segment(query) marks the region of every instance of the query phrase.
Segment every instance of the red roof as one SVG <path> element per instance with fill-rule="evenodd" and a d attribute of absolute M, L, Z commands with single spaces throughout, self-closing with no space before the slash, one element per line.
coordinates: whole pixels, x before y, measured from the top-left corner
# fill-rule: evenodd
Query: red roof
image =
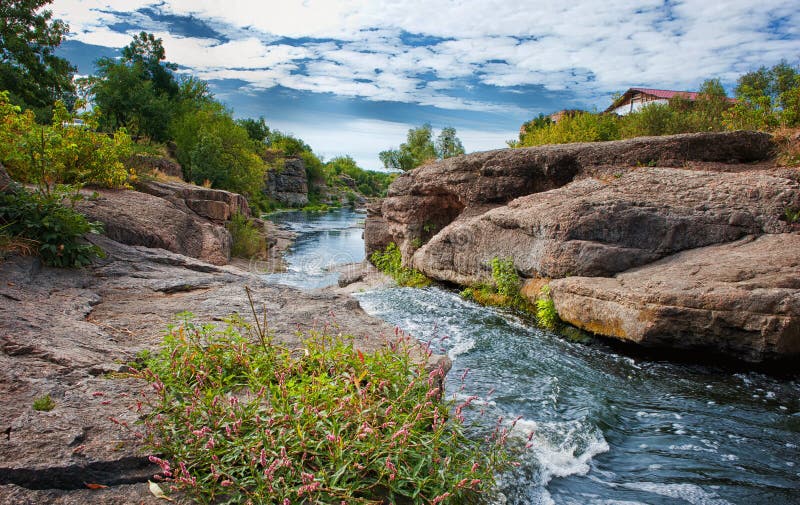
<path fill-rule="evenodd" d="M 658 97 L 658 98 L 669 99 L 679 95 L 684 98 L 691 100 L 696 100 L 699 94 L 698 92 L 668 90 L 633 87 L 628 91 L 637 91 Z"/>
<path fill-rule="evenodd" d="M 700 92 L 684 91 L 668 90 L 648 88 L 633 87 L 628 89 L 625 93 L 607 108 L 605 112 L 609 112 L 616 108 L 618 104 L 625 101 L 625 99 L 637 92 L 649 95 L 661 99 L 670 99 L 676 97 L 680 97 L 692 101 L 697 100 L 700 95 Z M 736 103 L 736 98 L 727 98 L 727 102 Z"/>

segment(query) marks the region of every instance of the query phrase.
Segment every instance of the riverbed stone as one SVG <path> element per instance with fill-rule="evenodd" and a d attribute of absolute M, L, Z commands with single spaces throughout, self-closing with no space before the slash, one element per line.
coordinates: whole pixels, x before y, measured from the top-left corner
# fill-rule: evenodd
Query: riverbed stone
<path fill-rule="evenodd" d="M 736 242 L 685 251 L 649 265 L 621 273 L 613 277 L 570 277 L 551 281 L 549 285 L 556 309 L 563 320 L 588 331 L 651 347 L 708 351 L 736 356 L 754 362 L 800 355 L 800 233 L 783 233 L 744 238 Z"/>

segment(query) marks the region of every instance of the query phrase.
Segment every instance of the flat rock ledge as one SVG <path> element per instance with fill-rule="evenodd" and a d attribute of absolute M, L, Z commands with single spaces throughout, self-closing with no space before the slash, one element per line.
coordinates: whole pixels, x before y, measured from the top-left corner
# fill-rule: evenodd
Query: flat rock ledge
<path fill-rule="evenodd" d="M 746 361 L 759 362 L 800 354 L 800 233 L 787 233 L 750 237 L 731 243 L 695 249 L 678 254 L 649 265 L 622 273 L 612 278 L 596 277 L 571 277 L 550 281 L 550 288 L 556 308 L 562 320 L 589 331 L 650 347 L 701 350 L 738 356 Z"/>
<path fill-rule="evenodd" d="M 269 285 L 259 275 L 228 266 L 219 266 L 161 249 L 125 245 L 100 235 L 91 238 L 107 252 L 107 258 L 83 270 L 43 268 L 35 258 L 14 257 L 0 264 L 0 388 L 4 393 L 0 408 L 0 504 L 56 503 L 65 505 L 162 503 L 150 494 L 146 483 L 159 469 L 149 462 L 131 431 L 119 427 L 111 418 L 133 426 L 138 416 L 130 408 L 145 383 L 132 378 L 114 378 L 114 372 L 124 371 L 140 350 L 157 348 L 167 324 L 181 311 L 192 311 L 200 321 L 219 321 L 235 312 L 248 319 L 250 309 L 243 286 L 249 286 L 259 307 L 265 306 L 276 338 L 290 345 L 297 342 L 296 331 L 319 327 L 334 318 L 341 332 L 354 335 L 358 347 L 365 350 L 380 348 L 395 334 L 392 327 L 367 315 L 351 297 L 333 292 L 306 293 L 287 287 Z M 35 398 L 48 394 L 56 401 L 54 410 L 39 413 L 31 408 Z M 446 357 L 429 365 L 450 367 Z M 91 491 L 86 484 L 101 484 L 109 487 Z"/>

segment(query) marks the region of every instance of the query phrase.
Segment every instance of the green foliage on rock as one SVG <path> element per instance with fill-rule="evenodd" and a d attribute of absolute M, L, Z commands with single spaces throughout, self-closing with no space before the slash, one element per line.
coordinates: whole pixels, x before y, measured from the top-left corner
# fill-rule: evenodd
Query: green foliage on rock
<path fill-rule="evenodd" d="M 554 329 L 560 321 L 554 302 L 550 294 L 550 290 L 549 286 L 543 286 L 541 291 L 536 301 L 536 316 L 538 324 L 543 327 L 549 329 Z"/>
<path fill-rule="evenodd" d="M 232 236 L 231 254 L 236 257 L 247 258 L 252 258 L 265 251 L 266 247 L 264 234 L 258 230 L 252 222 L 245 216 L 240 213 L 235 213 L 226 224 L 226 228 Z"/>
<path fill-rule="evenodd" d="M 615 140 L 627 138 L 697 132 L 736 130 L 753 130 L 774 131 L 778 128 L 800 126 L 800 69 L 783 62 L 771 68 L 763 67 L 740 77 L 735 92 L 737 101 L 732 101 L 726 96 L 724 88 L 718 79 L 711 79 L 703 82 L 696 100 L 691 101 L 679 95 L 669 100 L 669 104 L 657 103 L 646 105 L 636 112 L 622 116 L 584 112 L 572 115 L 564 115 L 556 124 L 542 115 L 524 124 L 518 141 L 509 142 L 510 147 L 523 147 L 550 144 Z"/>
<path fill-rule="evenodd" d="M 414 359 L 417 343 L 404 338 L 376 351 L 357 351 L 350 338 L 310 331 L 295 350 L 278 345 L 261 321 L 249 339 L 243 335 L 251 330 L 233 318 L 225 328 L 193 324 L 187 317 L 180 325 L 170 327 L 158 354 L 141 375 L 154 386 L 144 400 L 148 407 L 145 417 L 146 438 L 167 481 L 200 503 L 474 503 L 494 486 L 498 472 L 509 468 L 509 453 L 505 448 L 509 428 L 500 426 L 494 432 L 468 438 L 464 415 L 470 401 L 457 405 L 441 400 L 441 369 L 428 373 L 422 360 Z"/>
<path fill-rule="evenodd" d="M 409 287 L 424 287 L 430 285 L 431 281 L 423 274 L 417 270 L 402 265 L 402 256 L 400 251 L 396 244 L 392 241 L 384 251 L 376 251 L 370 256 L 370 260 L 379 270 L 395 279 L 398 285 Z"/>
<path fill-rule="evenodd" d="M 35 411 L 41 411 L 45 412 L 53 410 L 56 406 L 55 402 L 49 394 L 35 398 L 32 406 Z"/>
<path fill-rule="evenodd" d="M 13 193 L 0 193 L 0 226 L 8 235 L 20 237 L 33 241 L 38 254 L 46 265 L 57 267 L 79 268 L 90 264 L 93 259 L 104 256 L 102 250 L 95 245 L 87 242 L 84 237 L 87 233 L 99 233 L 102 229 L 99 223 L 90 222 L 81 214 L 62 203 L 77 197 L 71 188 L 57 187 L 52 192 L 45 194 L 21 189 Z"/>
<path fill-rule="evenodd" d="M 489 263 L 492 273 L 492 284 L 482 283 L 467 287 L 460 293 L 463 298 L 474 301 L 482 305 L 510 308 L 524 312 L 533 312 L 533 308 L 530 303 L 520 292 L 522 282 L 516 269 L 512 258 L 504 258 L 494 257 Z"/>
<path fill-rule="evenodd" d="M 43 8 L 53 0 L 3 0 L 0 5 L 0 90 L 8 90 L 10 102 L 23 108 L 33 110 L 37 120 L 41 122 L 48 122 L 51 116 L 53 103 L 59 100 L 71 106 L 76 101 L 75 88 L 72 79 L 75 69 L 68 61 L 55 55 L 54 50 L 63 40 L 70 28 L 60 20 L 53 20 L 51 11 Z"/>

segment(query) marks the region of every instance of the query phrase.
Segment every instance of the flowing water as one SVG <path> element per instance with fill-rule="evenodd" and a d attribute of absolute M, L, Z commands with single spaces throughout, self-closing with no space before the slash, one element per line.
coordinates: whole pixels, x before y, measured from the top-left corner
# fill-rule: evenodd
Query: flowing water
<path fill-rule="evenodd" d="M 500 415 L 509 420 L 520 417 L 513 430 L 523 442 L 530 437 L 532 444 L 523 454 L 521 467 L 503 477 L 502 492 L 508 504 L 682 504 L 705 505 L 746 504 L 800 504 L 800 378 L 778 378 L 751 371 L 738 371 L 714 366 L 677 363 L 624 354 L 600 341 L 578 342 L 525 325 L 514 316 L 464 301 L 448 289 L 384 288 L 356 295 L 365 311 L 399 327 L 454 359 L 453 369 L 447 379 L 448 394 L 460 399 L 473 394 L 483 398 L 481 422 L 492 427 Z M 358 225 L 364 216 L 346 210 L 324 215 L 284 214 L 278 219 L 302 233 L 288 257 L 291 272 L 272 279 L 308 289 L 335 283 L 335 276 L 324 271 L 329 263 L 357 261 L 363 258 L 363 243 Z"/>

